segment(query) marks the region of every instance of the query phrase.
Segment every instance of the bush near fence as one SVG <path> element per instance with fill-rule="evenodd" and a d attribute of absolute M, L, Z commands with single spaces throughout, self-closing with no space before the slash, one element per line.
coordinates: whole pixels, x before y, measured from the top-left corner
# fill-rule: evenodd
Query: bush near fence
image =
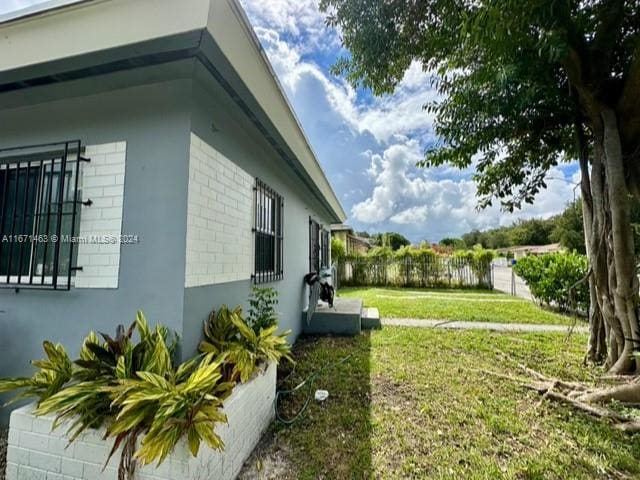
<path fill-rule="evenodd" d="M 382 286 L 448 288 L 492 288 L 491 269 L 491 261 L 494 257 L 493 252 L 479 248 L 463 253 L 457 253 L 451 256 L 443 256 L 427 248 L 404 247 L 395 252 L 386 247 L 376 247 L 365 256 L 346 256 L 338 262 L 339 286 Z"/>
<path fill-rule="evenodd" d="M 518 260 L 513 269 L 527 284 L 533 296 L 542 304 L 560 309 L 562 311 L 576 311 L 587 312 L 589 307 L 589 287 L 585 277 L 589 268 L 587 256 L 573 252 L 559 252 L 536 256 L 530 255 Z"/>

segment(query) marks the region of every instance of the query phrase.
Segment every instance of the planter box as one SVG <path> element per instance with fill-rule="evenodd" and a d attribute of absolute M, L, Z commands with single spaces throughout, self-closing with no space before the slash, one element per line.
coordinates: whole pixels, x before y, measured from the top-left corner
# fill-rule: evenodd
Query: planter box
<path fill-rule="evenodd" d="M 271 363 L 265 372 L 261 372 L 248 383 L 236 385 L 232 394 L 224 403 L 224 411 L 228 418 L 228 425 L 220 424 L 216 430 L 225 443 L 224 451 L 214 451 L 203 443 L 197 458 L 192 457 L 184 441 L 180 442 L 172 454 L 158 467 L 150 465 L 138 469 L 136 475 L 137 480 L 230 480 L 235 478 L 274 416 L 274 405 L 276 382 L 276 365 Z M 35 406 L 29 405 L 13 411 L 11 415 L 7 459 L 6 480 L 117 480 L 117 470 L 120 452 L 115 453 L 105 471 L 103 467 L 112 445 L 112 440 L 103 441 L 104 430 L 86 432 L 69 445 L 65 435 L 66 429 L 64 425 L 51 432 L 53 417 L 35 417 L 32 413 Z"/>

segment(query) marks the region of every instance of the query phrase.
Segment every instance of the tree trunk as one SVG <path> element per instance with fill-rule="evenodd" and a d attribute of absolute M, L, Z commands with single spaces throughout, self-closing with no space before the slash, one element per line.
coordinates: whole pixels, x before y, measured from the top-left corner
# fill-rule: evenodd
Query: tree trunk
<path fill-rule="evenodd" d="M 607 192 L 603 159 L 604 154 L 601 142 L 595 141 L 590 181 L 587 172 L 583 171 L 583 181 L 590 187 L 591 211 L 591 228 L 585 231 L 589 234 L 587 250 L 592 271 L 592 283 L 595 290 L 597 306 L 605 323 L 605 332 L 607 347 L 607 357 L 606 366 L 609 368 L 617 362 L 620 352 L 618 346 L 623 341 L 624 337 L 620 323 L 615 314 L 615 310 L 610 289 L 610 274 L 609 267 L 611 255 L 609 239 L 610 225 L 608 210 Z"/>
<path fill-rule="evenodd" d="M 602 120 L 604 129 L 603 144 L 606 161 L 605 170 L 608 186 L 608 195 L 611 218 L 611 242 L 613 255 L 609 266 L 613 268 L 612 289 L 615 312 L 623 332 L 622 347 L 618 346 L 619 353 L 617 361 L 612 365 L 610 371 L 617 374 L 630 373 L 636 371 L 636 362 L 632 354 L 640 344 L 640 326 L 638 322 L 638 280 L 636 273 L 633 233 L 630 220 L 630 195 L 626 185 L 620 137 L 615 112 L 609 108 L 602 111 Z"/>
<path fill-rule="evenodd" d="M 581 195 L 583 218 L 583 227 L 585 238 L 585 247 L 588 258 L 592 258 L 592 245 L 594 213 L 589 168 L 589 148 L 587 139 L 581 123 L 576 121 L 575 128 L 581 174 Z M 595 274 L 592 267 L 588 280 L 590 297 L 588 316 L 589 322 L 589 337 L 586 357 L 587 361 L 596 364 L 603 363 L 607 355 L 607 338 L 608 334 L 598 299 Z"/>

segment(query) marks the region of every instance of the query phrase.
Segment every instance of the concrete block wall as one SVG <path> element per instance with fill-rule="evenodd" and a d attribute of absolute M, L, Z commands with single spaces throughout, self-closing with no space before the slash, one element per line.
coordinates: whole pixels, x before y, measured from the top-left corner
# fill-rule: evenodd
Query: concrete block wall
<path fill-rule="evenodd" d="M 187 244 L 185 282 L 186 287 L 201 286 L 250 279 L 253 266 L 252 245 L 253 209 L 253 177 L 205 142 L 192 132 L 190 146 L 187 226 Z"/>
<path fill-rule="evenodd" d="M 78 244 L 78 254 L 77 265 L 83 268 L 75 273 L 74 287 L 79 288 L 118 288 L 121 244 L 119 238 L 122 232 L 123 204 L 126 154 L 126 141 L 107 144 L 87 146 L 85 156 L 92 161 L 82 165 L 82 192 L 83 200 L 92 200 L 91 206 L 82 205 L 80 216 L 80 229 L 79 236 L 86 240 Z"/>
<path fill-rule="evenodd" d="M 217 431 L 225 443 L 225 449 L 221 452 L 212 450 L 202 443 L 197 459 L 191 456 L 185 441 L 181 441 L 160 467 L 150 465 L 137 469 L 137 480 L 232 480 L 236 478 L 243 464 L 250 455 L 274 416 L 274 408 L 276 381 L 276 365 L 271 363 L 267 369 L 245 384 L 237 385 L 232 394 L 224 403 L 224 411 L 228 418 L 228 424 L 218 426 Z M 12 412 L 11 417 L 8 444 L 6 480 L 117 480 L 117 469 L 120 452 L 116 452 L 106 469 L 102 470 L 113 441 L 102 440 L 103 430 L 86 432 L 69 446 L 65 436 L 66 429 L 64 425 L 52 432 L 53 417 L 35 417 L 32 412 L 35 406 L 29 405 Z"/>

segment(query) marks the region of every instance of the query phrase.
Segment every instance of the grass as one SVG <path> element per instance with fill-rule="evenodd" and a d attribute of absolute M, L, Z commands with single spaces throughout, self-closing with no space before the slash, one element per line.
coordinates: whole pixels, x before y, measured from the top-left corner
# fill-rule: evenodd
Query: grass
<path fill-rule="evenodd" d="M 408 289 L 384 288 L 343 288 L 338 291 L 339 296 L 363 298 L 365 306 L 378 308 L 382 317 L 401 318 L 413 318 L 468 321 L 479 321 L 505 323 L 553 324 L 570 324 L 574 322 L 573 318 L 544 309 L 527 300 L 492 291 L 462 290 Z"/>
<path fill-rule="evenodd" d="M 284 388 L 293 386 L 324 365 L 350 355 L 346 362 L 322 372 L 313 387 L 327 389 L 331 396 L 323 403 L 312 402 L 302 418 L 288 428 L 278 423 L 271 431 L 253 462 L 261 471 L 260 478 L 305 479 L 419 478 L 440 479 L 572 479 L 640 478 L 640 436 L 625 436 L 599 421 L 561 405 L 545 401 L 540 404 L 538 395 L 509 380 L 483 373 L 483 369 L 504 373 L 517 374 L 505 357 L 498 354 L 497 349 L 547 374 L 575 380 L 589 380 L 597 373 L 581 365 L 586 337 L 548 334 L 510 334 L 479 331 L 449 331 L 388 327 L 382 330 L 352 338 L 313 337 L 300 339 L 293 350 L 298 364 L 285 382 Z M 291 415 L 306 398 L 299 393 L 283 399 L 283 413 Z M 266 458 L 277 458 L 278 472 L 271 477 Z"/>

